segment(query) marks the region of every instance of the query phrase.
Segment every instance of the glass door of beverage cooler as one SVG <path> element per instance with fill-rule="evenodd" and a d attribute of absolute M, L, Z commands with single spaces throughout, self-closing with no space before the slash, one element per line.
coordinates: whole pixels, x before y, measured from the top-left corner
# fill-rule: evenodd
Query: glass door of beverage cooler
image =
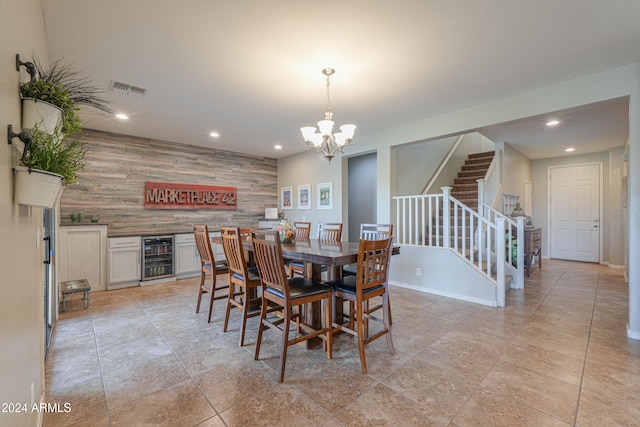
<path fill-rule="evenodd" d="M 142 281 L 172 276 L 174 275 L 173 258 L 173 236 L 158 236 L 156 237 L 143 237 L 142 246 L 143 244 L 143 262 Z"/>

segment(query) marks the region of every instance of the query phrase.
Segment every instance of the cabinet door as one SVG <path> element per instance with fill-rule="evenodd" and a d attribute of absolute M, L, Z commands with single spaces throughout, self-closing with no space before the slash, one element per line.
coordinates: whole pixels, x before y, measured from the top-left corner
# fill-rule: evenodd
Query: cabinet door
<path fill-rule="evenodd" d="M 93 291 L 106 290 L 106 257 L 107 247 L 106 226 L 73 226 L 69 227 L 60 227 L 60 236 L 58 257 L 60 282 L 74 280 L 87 279 Z"/>
<path fill-rule="evenodd" d="M 175 274 L 178 275 L 188 273 L 199 272 L 201 261 L 195 243 L 193 244 L 176 244 Z"/>
<path fill-rule="evenodd" d="M 141 250 L 139 246 L 135 248 L 124 248 L 110 249 L 109 254 L 109 284 L 114 284 L 139 281 L 141 277 L 140 274 L 140 270 Z"/>

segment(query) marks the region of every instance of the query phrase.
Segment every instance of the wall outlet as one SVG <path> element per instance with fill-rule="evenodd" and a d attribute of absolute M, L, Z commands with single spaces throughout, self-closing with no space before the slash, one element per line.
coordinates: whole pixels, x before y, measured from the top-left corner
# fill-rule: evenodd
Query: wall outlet
<path fill-rule="evenodd" d="M 157 221 L 158 223 L 157 217 L 152 217 L 152 225 L 157 225 Z"/>
<path fill-rule="evenodd" d="M 422 275 L 422 271 L 421 268 L 417 267 L 419 268 L 416 268 L 416 276 L 420 276 Z"/>

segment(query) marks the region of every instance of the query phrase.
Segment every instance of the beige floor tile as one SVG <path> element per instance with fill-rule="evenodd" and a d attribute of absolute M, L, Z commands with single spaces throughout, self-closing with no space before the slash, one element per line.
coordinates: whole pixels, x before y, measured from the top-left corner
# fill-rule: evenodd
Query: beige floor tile
<path fill-rule="evenodd" d="M 272 426 L 295 427 L 304 426 L 311 427 L 323 425 L 330 420 L 331 416 L 298 390 L 288 384 L 279 384 L 254 395 L 221 413 L 222 419 L 228 427 L 265 426 Z"/>
<path fill-rule="evenodd" d="M 431 412 L 414 401 L 381 384 L 377 384 L 345 407 L 334 416 L 341 424 L 347 427 L 386 426 L 400 425 L 404 427 L 419 426 L 448 426 L 448 419 Z"/>
<path fill-rule="evenodd" d="M 477 386 L 478 382 L 469 379 L 457 373 L 451 368 L 443 368 L 419 359 L 413 359 L 392 374 L 385 380 L 384 384 L 424 406 L 433 413 L 448 419 L 452 419 Z"/>
<path fill-rule="evenodd" d="M 509 398 L 518 403 L 532 407 L 546 414 L 571 424 L 574 422 L 580 389 L 576 386 L 566 383 L 507 362 L 500 362 L 485 378 L 479 388 L 484 393 L 495 393 Z"/>
<path fill-rule="evenodd" d="M 508 397 L 483 389 L 474 393 L 454 419 L 451 425 L 461 427 L 484 427 L 488 426 L 497 427 L 567 427 L 572 425 L 522 403 Z"/>
<path fill-rule="evenodd" d="M 549 376 L 556 379 L 576 386 L 580 386 L 584 365 L 584 361 L 561 353 L 539 347 L 528 345 L 521 345 L 513 344 L 503 354 L 500 360 L 506 362 L 531 370 L 540 374 Z"/>
<path fill-rule="evenodd" d="M 125 404 L 111 410 L 111 422 L 113 427 L 122 426 L 126 427 L 135 426 L 189 426 L 198 424 L 214 416 L 215 412 L 191 379 L 185 381 L 144 396 L 136 400 L 132 400 Z"/>
<path fill-rule="evenodd" d="M 582 427 L 602 427 L 637 426 L 640 419 L 640 406 L 636 404 L 629 405 L 627 402 L 622 402 L 614 397 L 604 394 L 585 389 L 581 394 L 577 417 L 576 421 L 576 425 Z"/>

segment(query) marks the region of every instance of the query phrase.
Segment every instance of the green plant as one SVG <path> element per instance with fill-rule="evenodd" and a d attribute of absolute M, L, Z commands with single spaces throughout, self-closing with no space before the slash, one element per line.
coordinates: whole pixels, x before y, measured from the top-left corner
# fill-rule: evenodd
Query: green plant
<path fill-rule="evenodd" d="M 25 163 L 34 169 L 41 170 L 58 174 L 62 176 L 64 184 L 71 184 L 77 182 L 78 175 L 78 171 L 84 168 L 86 163 L 85 159 L 86 149 L 84 144 L 78 137 L 73 137 L 63 138 L 60 133 L 49 134 L 34 128 L 31 132 L 32 140 L 30 149 L 25 157 Z"/>
<path fill-rule="evenodd" d="M 21 83 L 20 88 L 21 96 L 46 101 L 60 108 L 63 112 L 63 124 L 61 130 L 63 134 L 69 135 L 81 130 L 82 126 L 79 114 L 80 107 L 84 105 L 96 108 L 103 111 L 111 113 L 108 100 L 101 95 L 103 90 L 93 84 L 91 78 L 74 69 L 71 64 L 66 64 L 59 60 L 53 62 L 48 67 L 44 67 L 34 55 L 32 60 L 38 76 L 31 82 Z"/>

